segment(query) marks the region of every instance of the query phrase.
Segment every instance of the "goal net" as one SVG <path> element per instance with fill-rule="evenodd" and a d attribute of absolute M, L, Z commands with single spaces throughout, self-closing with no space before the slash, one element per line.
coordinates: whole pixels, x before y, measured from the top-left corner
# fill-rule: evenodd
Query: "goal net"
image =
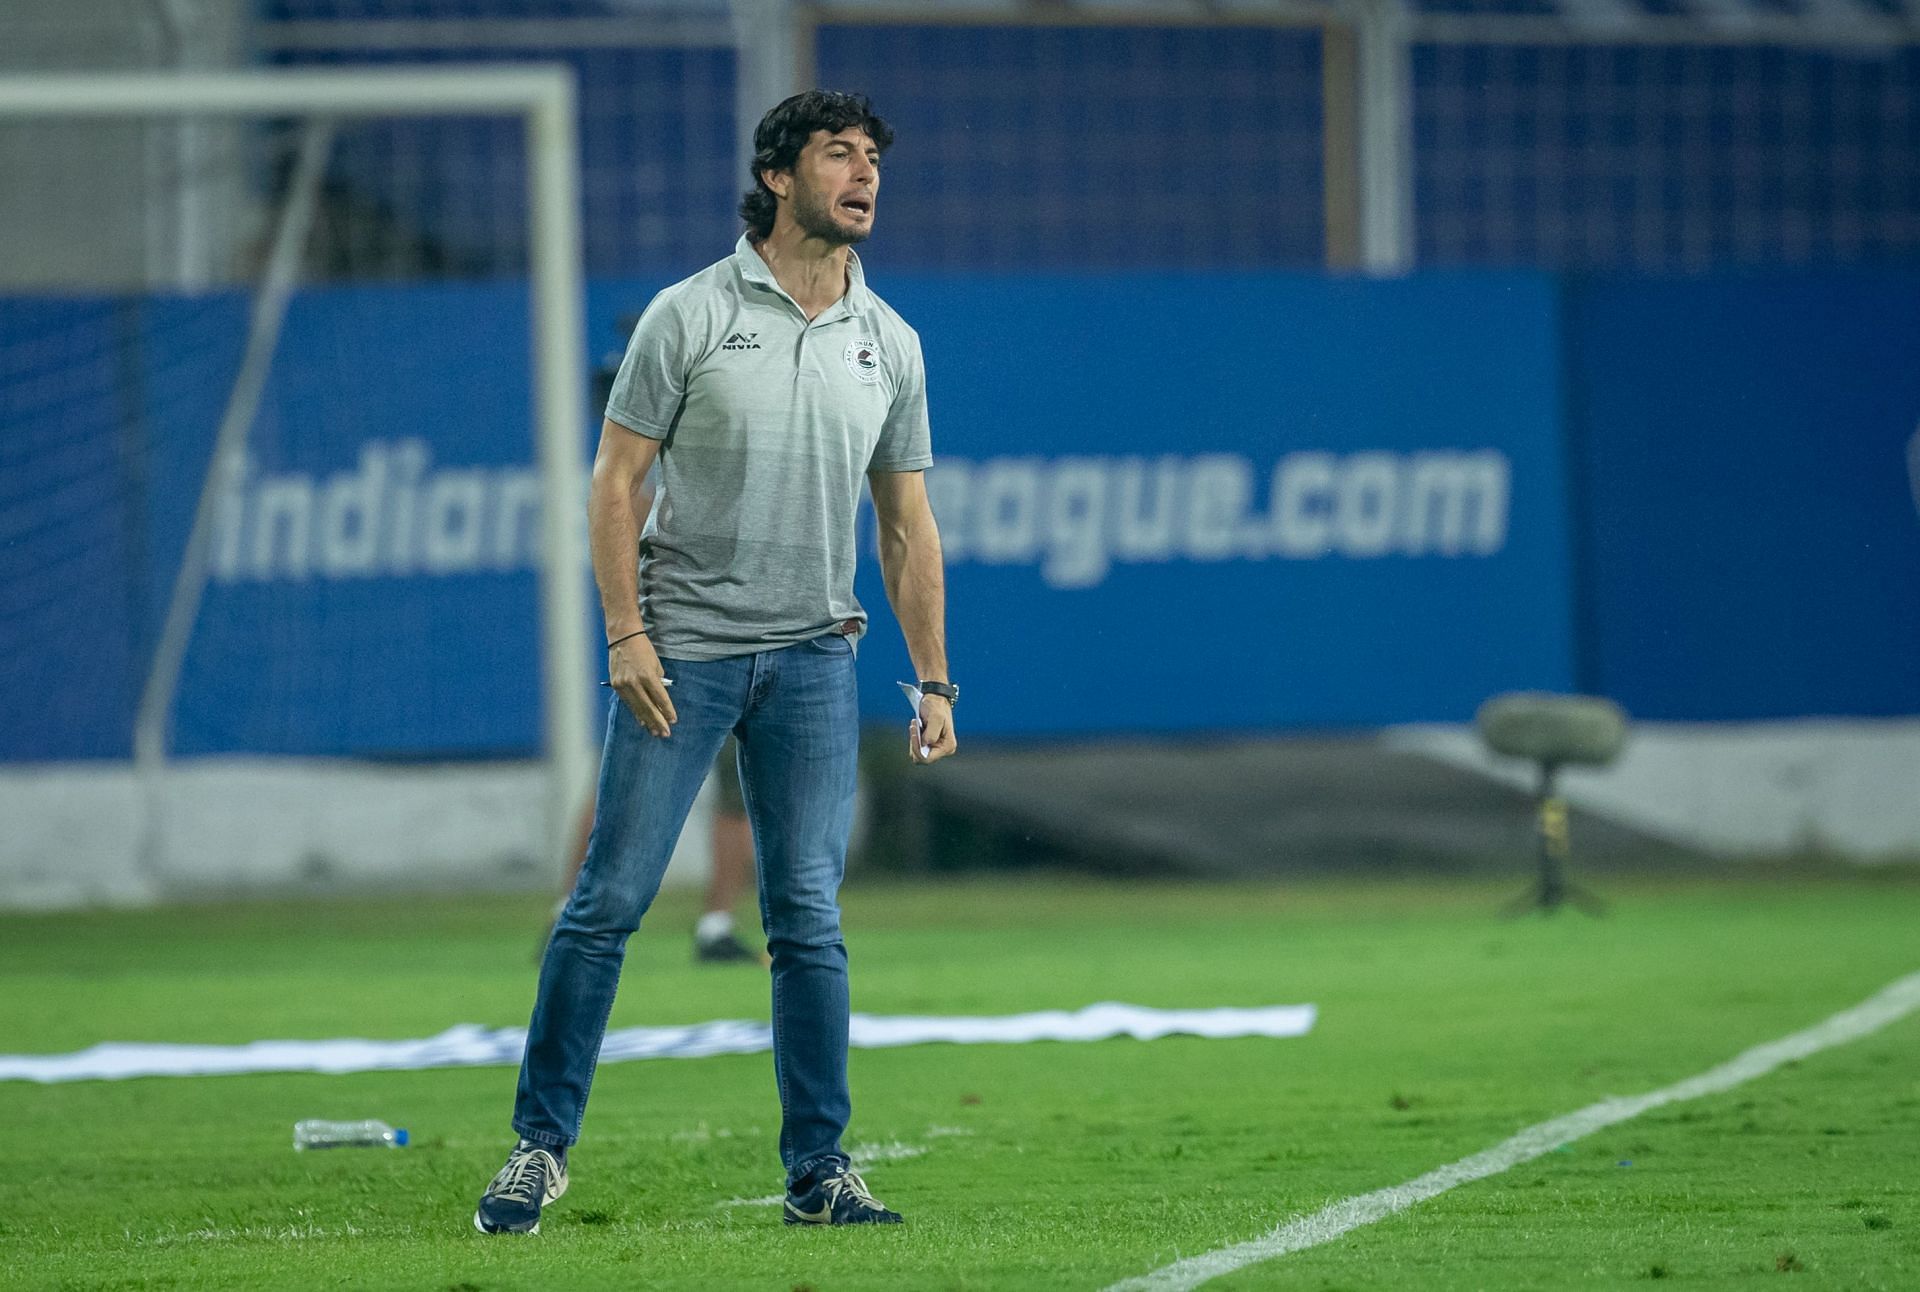
<path fill-rule="evenodd" d="M 13 906 L 335 882 L 407 884 L 550 872 L 567 840 L 592 771 L 584 481 L 588 437 L 572 80 L 561 68 L 441 67 L 431 69 L 0 79 L 0 160 L 11 176 L 0 209 L 16 238 L 0 276 L 0 710 L 0 900 Z M 404 138 L 475 138 L 458 198 L 393 191 L 403 177 L 353 164 L 368 139 L 427 118 L 448 130 Z"/>

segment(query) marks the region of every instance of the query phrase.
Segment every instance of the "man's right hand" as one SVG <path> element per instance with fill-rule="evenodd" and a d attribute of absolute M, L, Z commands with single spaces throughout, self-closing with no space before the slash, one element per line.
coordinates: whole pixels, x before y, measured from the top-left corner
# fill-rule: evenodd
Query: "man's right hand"
<path fill-rule="evenodd" d="M 661 663 L 646 635 L 633 635 L 608 648 L 608 672 L 609 682 L 641 724 L 657 737 L 666 738 L 677 718 Z"/>

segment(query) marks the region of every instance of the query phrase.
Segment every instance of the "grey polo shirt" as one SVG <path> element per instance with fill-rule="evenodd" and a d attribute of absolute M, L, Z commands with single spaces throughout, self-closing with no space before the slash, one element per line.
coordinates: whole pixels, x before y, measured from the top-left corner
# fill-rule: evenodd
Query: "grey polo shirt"
<path fill-rule="evenodd" d="M 744 235 L 732 256 L 656 295 L 634 330 L 606 407 L 607 420 L 662 442 L 653 508 L 640 538 L 639 605 L 655 649 L 663 656 L 698 660 L 724 658 L 799 643 L 866 616 L 853 594 L 856 512 L 866 471 L 921 471 L 932 463 L 921 348 L 915 331 L 866 286 L 860 260 L 849 252 L 849 288 L 843 299 L 809 322 Z"/>

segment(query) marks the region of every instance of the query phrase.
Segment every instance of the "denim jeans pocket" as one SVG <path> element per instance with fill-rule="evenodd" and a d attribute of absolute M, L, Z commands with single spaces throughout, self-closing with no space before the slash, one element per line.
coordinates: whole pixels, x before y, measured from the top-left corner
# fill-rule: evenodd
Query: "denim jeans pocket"
<path fill-rule="evenodd" d="M 816 653 L 830 655 L 857 655 L 857 650 L 853 636 L 843 634 L 836 630 L 821 635 L 802 643 L 804 647 Z"/>

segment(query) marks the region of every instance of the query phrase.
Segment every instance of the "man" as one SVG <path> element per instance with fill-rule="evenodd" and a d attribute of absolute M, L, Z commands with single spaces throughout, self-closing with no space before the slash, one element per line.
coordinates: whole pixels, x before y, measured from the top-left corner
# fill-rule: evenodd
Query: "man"
<path fill-rule="evenodd" d="M 589 499 L 589 535 L 608 633 L 611 703 L 592 844 L 544 957 L 512 1118 L 520 1140 L 481 1198 L 474 1221 L 483 1232 L 537 1232 L 542 1207 L 566 1189 L 566 1150 L 577 1138 L 627 939 L 652 900 L 694 796 L 727 732 L 739 738 L 739 769 L 760 869 L 760 907 L 772 960 L 774 1066 L 781 1107 L 787 1224 L 898 1223 L 853 1170 L 839 1140 L 849 1119 L 847 970 L 837 902 L 854 794 L 858 718 L 853 652 L 866 618 L 852 594 L 855 513 L 864 474 L 878 513 L 883 578 L 926 696 L 909 731 L 909 759 L 932 764 L 956 751 L 945 651 L 942 555 L 922 476 L 931 459 L 918 336 L 867 288 L 852 246 L 872 232 L 881 154 L 893 136 L 863 97 L 813 91 L 780 103 L 756 127 L 753 184 L 740 209 L 748 228 L 731 257 L 658 295 L 636 326 L 607 408 Z M 641 536 L 632 491 L 658 458 L 660 482 Z"/>

